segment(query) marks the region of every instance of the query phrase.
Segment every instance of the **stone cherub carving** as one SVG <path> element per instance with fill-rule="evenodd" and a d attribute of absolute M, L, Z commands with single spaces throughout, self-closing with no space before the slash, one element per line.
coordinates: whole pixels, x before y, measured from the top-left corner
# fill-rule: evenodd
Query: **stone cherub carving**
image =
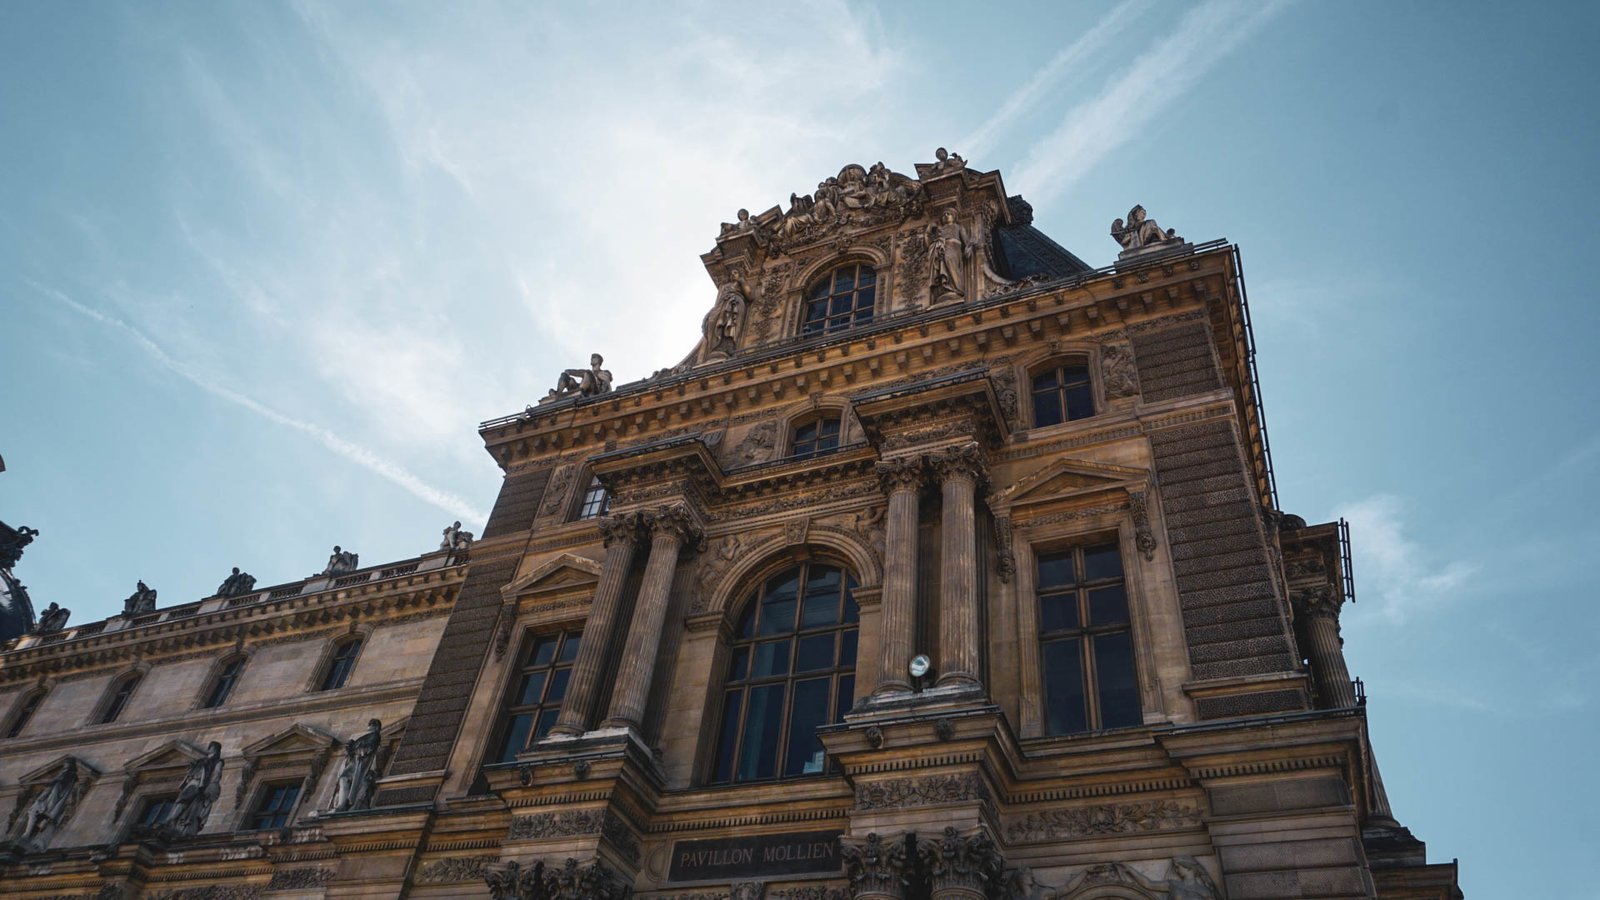
<path fill-rule="evenodd" d="M 189 766 L 172 807 L 161 824 L 163 830 L 177 837 L 193 837 L 202 829 L 221 790 L 221 777 L 224 764 L 220 742 L 211 741 L 204 756 L 192 762 Z"/>
<path fill-rule="evenodd" d="M 335 789 L 328 812 L 340 812 L 367 809 L 371 807 L 377 779 L 377 758 L 381 744 L 381 721 L 375 718 L 370 720 L 366 732 L 347 741 L 340 771 L 336 779 Z"/>
<path fill-rule="evenodd" d="M 252 593 L 256 581 L 255 577 L 243 572 L 237 567 L 233 567 L 232 572 L 220 585 L 216 592 L 216 596 L 227 597 L 236 597 Z"/>
<path fill-rule="evenodd" d="M 359 555 L 353 552 L 345 551 L 336 544 L 325 568 L 320 574 L 327 576 L 334 576 L 346 574 L 359 568 Z"/>
<path fill-rule="evenodd" d="M 1174 244 L 1183 242 L 1183 238 L 1176 235 L 1173 229 L 1162 230 L 1154 219 L 1150 219 L 1142 205 L 1136 205 L 1129 211 L 1126 224 L 1122 218 L 1115 219 L 1110 228 L 1110 234 L 1123 247 L 1125 252 L 1130 252 L 1161 244 Z"/>
<path fill-rule="evenodd" d="M 68 757 L 59 772 L 46 788 L 37 795 L 29 807 L 21 836 L 24 841 L 32 841 L 44 835 L 47 830 L 58 828 L 66 818 L 70 807 L 76 800 L 79 778 L 77 759 Z"/>
<path fill-rule="evenodd" d="M 125 599 L 123 615 L 135 615 L 154 611 L 156 607 L 157 591 L 148 587 L 141 579 L 134 593 Z"/>
<path fill-rule="evenodd" d="M 612 373 L 602 368 L 603 358 L 599 353 L 591 354 L 589 369 L 565 369 L 558 378 L 557 385 L 539 402 L 543 403 L 572 396 L 587 397 L 610 392 L 612 385 Z"/>
<path fill-rule="evenodd" d="M 70 609 L 60 607 L 58 603 L 52 601 L 47 608 L 40 616 L 38 622 L 32 632 L 40 635 L 58 632 L 64 628 L 70 614 Z"/>
<path fill-rule="evenodd" d="M 737 281 L 731 281 L 719 289 L 715 304 L 703 323 L 705 346 L 708 353 L 718 353 L 731 354 L 735 349 L 744 324 L 748 301 L 742 285 Z"/>
<path fill-rule="evenodd" d="M 473 533 L 461 529 L 461 521 L 456 521 L 443 530 L 443 536 L 439 548 L 449 553 L 449 560 L 463 560 L 474 538 Z"/>
<path fill-rule="evenodd" d="M 930 247 L 931 277 L 931 298 L 934 303 L 949 300 L 958 300 L 965 297 L 965 275 L 968 262 L 973 254 L 974 246 L 965 227 L 956 221 L 956 211 L 952 208 L 947 208 L 941 213 L 939 222 L 928 226 L 926 236 Z"/>

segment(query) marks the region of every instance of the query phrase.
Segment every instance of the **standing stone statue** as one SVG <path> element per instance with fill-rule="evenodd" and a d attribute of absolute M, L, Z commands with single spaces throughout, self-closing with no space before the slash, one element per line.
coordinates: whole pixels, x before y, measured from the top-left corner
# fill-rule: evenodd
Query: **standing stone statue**
<path fill-rule="evenodd" d="M 589 369 L 565 369 L 558 378 L 557 386 L 550 391 L 541 403 L 572 396 L 587 397 L 609 392 L 612 385 L 612 376 L 610 372 L 602 368 L 603 358 L 599 353 L 591 354 L 591 365 Z"/>
<path fill-rule="evenodd" d="M 178 795 L 162 824 L 163 829 L 176 837 L 192 837 L 201 831 L 221 790 L 221 777 L 224 764 L 220 742 L 211 741 L 205 756 L 191 763 L 179 787 Z"/>
<path fill-rule="evenodd" d="M 377 775 L 377 757 L 381 743 L 381 722 L 376 718 L 370 720 L 366 733 L 351 738 L 345 745 L 345 755 L 337 778 L 329 812 L 341 812 L 370 808 L 375 790 Z"/>
<path fill-rule="evenodd" d="M 52 601 L 46 610 L 41 614 L 38 622 L 32 633 L 41 635 L 58 632 L 63 629 L 70 615 L 70 609 L 60 607 L 58 603 Z"/>
<path fill-rule="evenodd" d="M 732 353 L 736 348 L 737 341 L 743 325 L 748 300 L 737 281 L 724 285 L 719 291 L 715 305 L 706 318 L 704 326 L 705 347 L 708 352 Z"/>
<path fill-rule="evenodd" d="M 241 571 L 238 567 L 233 567 L 232 572 L 221 584 L 217 590 L 217 596 L 226 597 L 235 597 L 244 595 L 252 592 L 256 581 L 254 577 Z"/>
<path fill-rule="evenodd" d="M 336 544 L 325 568 L 320 574 L 329 576 L 342 575 L 353 571 L 359 568 L 359 555 L 353 552 L 345 551 Z"/>
<path fill-rule="evenodd" d="M 448 553 L 447 561 L 454 561 L 458 562 L 465 559 L 466 553 L 474 538 L 473 534 L 462 529 L 460 520 L 455 522 L 443 530 L 443 538 L 440 544 L 440 549 Z"/>
<path fill-rule="evenodd" d="M 1126 224 L 1122 218 L 1115 219 L 1110 228 L 1110 234 L 1124 249 L 1124 254 L 1161 244 L 1179 244 L 1184 240 L 1170 228 L 1163 232 L 1155 220 L 1149 219 L 1143 205 L 1136 205 L 1129 211 Z"/>
<path fill-rule="evenodd" d="M 23 839 L 31 841 L 40 836 L 48 829 L 58 828 L 65 819 L 69 807 L 76 798 L 79 774 L 76 759 L 68 757 L 61 770 L 48 786 L 37 795 L 29 807 L 22 834 Z"/>
<path fill-rule="evenodd" d="M 931 302 L 965 298 L 965 267 L 975 248 L 966 229 L 956 221 L 956 211 L 947 207 L 942 213 L 938 224 L 928 226 L 926 238 L 930 247 L 931 279 Z"/>
<path fill-rule="evenodd" d="M 135 615 L 154 611 L 156 607 L 157 591 L 148 587 L 141 579 L 137 584 L 136 591 L 125 600 L 123 615 Z"/>

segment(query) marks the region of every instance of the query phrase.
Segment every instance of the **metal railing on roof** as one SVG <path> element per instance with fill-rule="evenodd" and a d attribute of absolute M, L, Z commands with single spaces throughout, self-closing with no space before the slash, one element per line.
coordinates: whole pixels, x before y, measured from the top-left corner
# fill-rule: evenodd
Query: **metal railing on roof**
<path fill-rule="evenodd" d="M 1351 543 L 1349 524 L 1344 518 L 1340 518 L 1337 523 L 1340 552 L 1340 561 L 1345 601 L 1353 603 L 1355 599 Z"/>
<path fill-rule="evenodd" d="M 1262 399 L 1256 359 L 1256 349 L 1241 256 L 1238 247 L 1234 246 L 1232 250 L 1246 346 L 1247 366 L 1251 390 L 1251 400 L 1261 441 L 1263 463 L 1269 496 L 1269 508 L 1280 509 L 1278 494 L 1270 453 L 1270 443 Z"/>

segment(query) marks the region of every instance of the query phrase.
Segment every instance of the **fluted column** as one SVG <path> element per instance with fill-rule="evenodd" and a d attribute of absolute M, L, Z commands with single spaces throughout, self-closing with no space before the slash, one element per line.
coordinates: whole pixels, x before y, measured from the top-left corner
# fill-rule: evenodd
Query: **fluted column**
<path fill-rule="evenodd" d="M 912 652 L 915 623 L 915 599 L 919 506 L 919 494 L 924 472 L 924 463 L 921 457 L 880 462 L 877 471 L 889 495 L 886 522 L 885 560 L 881 609 L 881 632 L 878 681 L 873 695 L 910 690 L 905 669 Z"/>
<path fill-rule="evenodd" d="M 700 531 L 690 512 L 682 507 L 673 507 L 651 514 L 650 524 L 653 534 L 650 552 L 623 655 L 619 662 L 617 678 L 609 713 L 604 723 L 604 727 L 627 727 L 637 730 L 642 722 L 653 676 L 679 553 L 684 546 L 698 540 Z"/>
<path fill-rule="evenodd" d="M 1309 645 L 1305 648 L 1320 697 L 1328 708 L 1347 708 L 1356 706 L 1355 692 L 1343 654 L 1339 623 L 1339 615 L 1343 599 L 1330 583 L 1292 592 L 1291 599 L 1297 614 L 1303 620 L 1303 632 Z"/>
<path fill-rule="evenodd" d="M 940 673 L 936 683 L 943 685 L 979 684 L 980 659 L 979 638 L 980 632 L 977 572 L 977 537 L 975 505 L 976 486 L 985 472 L 981 450 L 976 444 L 951 448 L 933 459 L 933 465 L 942 485 L 940 623 Z"/>
<path fill-rule="evenodd" d="M 558 720 L 551 730 L 553 734 L 579 735 L 588 730 L 590 714 L 594 707 L 611 635 L 615 626 L 624 586 L 636 551 L 640 521 L 637 513 L 602 519 L 600 527 L 605 543 L 605 553 L 594 598 Z"/>

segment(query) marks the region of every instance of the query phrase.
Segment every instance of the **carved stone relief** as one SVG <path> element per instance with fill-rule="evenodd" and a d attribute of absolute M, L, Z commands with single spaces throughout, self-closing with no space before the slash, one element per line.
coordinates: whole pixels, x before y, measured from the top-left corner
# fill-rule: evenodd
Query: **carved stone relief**
<path fill-rule="evenodd" d="M 419 874 L 419 881 L 426 883 L 444 883 L 474 881 L 484 878 L 489 866 L 498 861 L 496 856 L 488 855 L 471 857 L 453 857 L 431 861 L 423 866 Z"/>
<path fill-rule="evenodd" d="M 1071 808 L 1032 813 L 1011 822 L 1006 828 L 1006 838 L 1011 843 L 1025 843 L 1066 838 L 1169 830 L 1194 826 L 1200 823 L 1202 812 L 1196 807 L 1169 799 Z"/>
<path fill-rule="evenodd" d="M 1102 347 L 1101 356 L 1102 380 L 1109 398 L 1136 396 L 1139 391 L 1138 377 L 1130 345 L 1124 343 L 1108 343 Z"/>
<path fill-rule="evenodd" d="M 978 774 L 970 773 L 940 774 L 857 783 L 856 788 L 856 807 L 861 810 L 874 810 L 913 807 L 935 804 L 989 799 L 989 793 Z"/>
<path fill-rule="evenodd" d="M 1129 495 L 1131 512 L 1135 527 L 1135 538 L 1137 547 L 1147 561 L 1153 560 L 1157 543 L 1149 517 L 1147 491 L 1131 491 Z"/>

